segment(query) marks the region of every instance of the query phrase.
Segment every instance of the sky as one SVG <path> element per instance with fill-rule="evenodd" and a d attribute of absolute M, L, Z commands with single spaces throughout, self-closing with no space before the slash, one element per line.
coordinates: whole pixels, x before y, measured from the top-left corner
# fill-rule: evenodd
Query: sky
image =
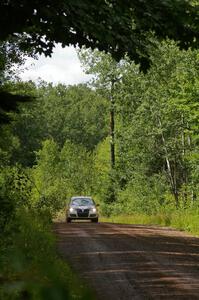
<path fill-rule="evenodd" d="M 23 65 L 23 70 L 18 76 L 24 81 L 32 80 L 37 82 L 39 78 L 48 82 L 52 82 L 54 84 L 62 83 L 68 85 L 70 85 L 87 82 L 91 77 L 91 76 L 84 73 L 75 49 L 73 46 L 62 48 L 59 44 L 55 47 L 51 58 L 49 57 L 46 58 L 44 55 L 39 56 L 39 60 L 35 60 L 32 58 L 27 58 L 24 67 Z"/>

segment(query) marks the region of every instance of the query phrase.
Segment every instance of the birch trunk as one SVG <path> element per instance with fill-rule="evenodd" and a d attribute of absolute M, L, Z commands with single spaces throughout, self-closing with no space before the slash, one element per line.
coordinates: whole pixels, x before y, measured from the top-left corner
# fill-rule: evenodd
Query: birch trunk
<path fill-rule="evenodd" d="M 166 144 L 165 138 L 162 129 L 162 123 L 160 117 L 158 119 L 159 127 L 161 130 L 161 136 L 164 150 L 165 154 L 165 158 L 168 172 L 169 177 L 171 186 L 171 190 L 173 194 L 175 199 L 175 204 L 177 208 L 179 205 L 178 193 L 177 189 L 176 182 L 172 173 L 171 164 L 169 159 L 168 150 Z"/>

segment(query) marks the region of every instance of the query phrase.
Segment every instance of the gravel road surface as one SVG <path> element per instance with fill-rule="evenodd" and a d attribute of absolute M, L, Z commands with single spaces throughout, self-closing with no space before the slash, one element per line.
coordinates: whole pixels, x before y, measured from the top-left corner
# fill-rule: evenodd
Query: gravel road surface
<path fill-rule="evenodd" d="M 80 276 L 85 279 L 88 285 L 96 291 L 97 300 L 138 300 L 142 299 L 146 300 L 159 299 L 165 300 L 180 299 L 199 299 L 199 239 L 191 236 L 180 231 L 153 226 L 131 225 L 125 225 L 105 223 L 97 224 L 81 222 L 79 223 L 74 222 L 69 224 L 65 223 L 55 223 L 54 228 L 58 242 L 58 249 L 60 253 Z"/>

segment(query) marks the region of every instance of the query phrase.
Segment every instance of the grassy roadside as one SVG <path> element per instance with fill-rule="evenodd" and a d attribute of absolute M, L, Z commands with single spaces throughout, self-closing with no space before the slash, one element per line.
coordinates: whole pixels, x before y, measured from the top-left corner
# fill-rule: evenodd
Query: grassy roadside
<path fill-rule="evenodd" d="M 106 217 L 102 217 L 100 218 L 100 222 L 106 222 L 126 224 L 133 224 L 154 225 L 165 226 L 181 230 L 183 230 L 192 234 L 197 235 L 199 236 L 199 210 L 197 209 L 191 209 L 187 210 L 183 210 L 175 211 L 167 213 L 160 213 L 152 215 L 142 214 L 121 215 Z"/>
<path fill-rule="evenodd" d="M 122 223 L 120 224 L 135 224 L 152 225 L 156 225 L 169 227 L 185 231 L 190 233 L 194 235 L 199 235 L 199 208 L 193 208 L 191 209 L 184 209 L 168 211 L 164 211 L 157 214 L 150 215 L 142 213 L 142 214 L 135 213 L 133 214 L 128 214 L 112 215 L 108 217 L 101 215 L 98 222 Z M 65 222 L 65 210 L 62 210 L 57 216 L 54 221 L 57 222 Z"/>
<path fill-rule="evenodd" d="M 35 211 L 19 210 L 15 221 L 11 226 L 15 227 L 14 234 L 5 236 L 0 242 L 0 300 L 7 300 L 64 300 L 68 299 L 75 300 L 90 300 L 95 298 L 91 293 L 71 270 L 65 261 L 64 261 L 56 254 L 55 238 L 51 231 L 51 222 L 47 212 L 39 213 Z"/>

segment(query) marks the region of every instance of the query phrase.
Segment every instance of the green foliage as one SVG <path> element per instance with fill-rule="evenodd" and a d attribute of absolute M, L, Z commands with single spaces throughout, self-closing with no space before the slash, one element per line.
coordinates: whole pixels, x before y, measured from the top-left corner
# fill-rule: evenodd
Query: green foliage
<path fill-rule="evenodd" d="M 9 92 L 4 86 L 0 86 L 0 125 L 5 123 L 9 123 L 11 121 L 10 116 L 10 112 L 16 111 L 20 102 L 27 102 L 31 100 L 31 97 L 22 95 L 15 95 Z"/>
<path fill-rule="evenodd" d="M 38 208 L 44 207 L 48 208 L 51 212 L 55 211 L 60 208 L 60 199 L 58 196 L 60 193 L 56 195 L 56 192 L 58 192 L 59 187 L 58 183 L 56 179 L 59 171 L 58 166 L 59 162 L 58 153 L 58 148 L 56 144 L 52 141 L 47 141 L 43 143 L 43 148 L 38 153 L 38 164 L 37 168 L 33 169 L 33 178 L 35 185 L 33 188 L 33 202 Z"/>
<path fill-rule="evenodd" d="M 55 87 L 42 81 L 37 87 L 32 83 L 10 83 L 4 86 L 15 95 L 19 92 L 25 96 L 29 94 L 36 99 L 27 105 L 21 104 L 19 114 L 10 113 L 13 119 L 13 123 L 2 126 L 0 137 L 0 199 L 1 203 L 0 226 L 3 233 L 1 243 L 1 256 L 5 262 L 2 268 L 6 284 L 0 292 L 5 299 L 21 299 L 31 294 L 32 299 L 50 299 L 48 292 L 57 293 L 62 300 L 61 295 L 69 295 L 73 289 L 73 283 L 69 279 L 69 285 L 63 286 L 64 278 L 70 278 L 71 274 L 67 267 L 63 269 L 60 260 L 56 258 L 48 228 L 49 220 L 64 208 L 67 200 L 74 195 L 90 195 L 96 197 L 103 215 L 110 216 L 112 221 L 131 222 L 171 226 L 197 233 L 198 229 L 199 174 L 198 170 L 199 136 L 199 116 L 198 112 L 199 98 L 199 60 L 198 51 L 192 50 L 183 51 L 173 42 L 169 40 L 159 43 L 153 38 L 153 45 L 149 49 L 152 66 L 145 75 L 138 67 L 126 57 L 117 63 L 111 56 L 97 51 L 85 50 L 80 53 L 84 66 L 88 72 L 93 72 L 95 76 L 90 88 L 86 85 L 70 86 L 59 85 Z M 110 126 L 110 134 L 108 128 L 108 114 L 114 116 L 115 126 Z M 111 149 L 115 149 L 114 164 Z M 49 256 L 44 259 L 44 252 Z M 38 245 L 41 250 L 38 254 Z"/>
<path fill-rule="evenodd" d="M 154 41 L 157 48 L 150 48 L 153 65 L 146 75 L 141 73 L 138 67 L 127 58 L 119 62 L 114 61 L 109 55 L 95 51 L 85 50 L 80 53 L 83 63 L 88 72 L 94 72 L 96 77 L 94 84 L 95 90 L 83 85 L 68 87 L 61 85 L 56 87 L 43 83 L 36 87 L 31 83 L 25 84 L 21 83 L 11 86 L 14 94 L 18 89 L 25 94 L 30 93 L 38 98 L 27 107 L 21 106 L 20 113 L 13 124 L 11 144 L 15 141 L 15 147 L 11 147 L 9 153 L 3 152 L 7 161 L 11 163 L 19 161 L 26 166 L 35 165 L 32 173 L 34 186 L 31 193 L 31 198 L 34 205 L 51 207 L 52 211 L 57 211 L 63 204 L 67 197 L 73 194 L 94 193 L 98 200 L 105 204 L 102 210 L 106 211 L 106 206 L 110 201 L 110 194 L 114 193 L 117 200 L 117 212 L 122 206 L 129 207 L 125 210 L 152 213 L 157 211 L 168 202 L 174 205 L 187 207 L 191 201 L 195 201 L 198 196 L 198 96 L 198 52 L 190 50 L 186 52 L 178 49 L 174 42 L 167 41 L 160 44 Z M 116 162 L 113 170 L 110 165 L 110 149 L 108 133 L 108 111 L 115 110 L 115 140 Z M 124 205 L 128 198 L 133 199 L 129 205 Z M 114 102 L 110 101 L 110 97 L 114 98 Z M 37 161 L 34 159 L 37 152 Z"/>
<path fill-rule="evenodd" d="M 0 6 L 1 15 L 0 22 L 0 27 L 5 29 L 1 31 L 0 40 L 7 40 L 11 34 L 19 37 L 23 36 L 21 44 L 21 49 L 27 49 L 32 48 L 36 51 L 50 56 L 55 43 L 61 43 L 64 47 L 70 44 L 95 48 L 109 52 L 117 58 L 121 58 L 126 53 L 137 62 L 141 62 L 145 68 L 148 66 L 148 45 L 151 44 L 150 33 L 153 32 L 161 39 L 166 37 L 181 41 L 181 45 L 187 48 L 191 45 L 198 44 L 198 3 L 194 3 L 186 0 L 152 1 L 150 3 L 146 0 L 132 1 L 122 1 L 102 0 L 95 3 L 89 0 L 79 1 L 68 0 L 67 2 L 63 0 L 40 3 L 34 0 L 27 4 L 26 0 L 21 0 L 17 3 L 13 0 L 8 1 L 2 0 Z"/>
<path fill-rule="evenodd" d="M 18 208 L 23 207 L 27 207 L 31 206 L 30 201 L 30 196 L 32 184 L 29 179 L 26 173 L 18 167 L 8 167 L 1 169 L 0 176 L 0 198 L 1 204 L 0 219 L 0 228 L 1 232 L 9 230 L 12 225 L 12 221 L 15 217 L 16 212 Z"/>
<path fill-rule="evenodd" d="M 126 214 L 143 214 L 152 215 L 158 213 L 162 208 L 167 207 L 174 207 L 173 203 L 166 197 L 169 193 L 168 187 L 166 183 L 166 178 L 160 175 L 153 176 L 149 177 L 144 176 L 140 174 L 136 174 L 136 176 L 128 184 L 125 189 L 121 190 L 117 187 L 117 201 L 111 204 L 102 205 L 102 212 L 104 216 L 116 216 Z"/>
<path fill-rule="evenodd" d="M 103 201 L 106 196 L 109 178 L 110 170 L 110 149 L 109 140 L 107 137 L 105 140 L 100 143 L 99 144 L 96 149 L 94 154 L 94 171 L 96 179 L 95 181 L 94 190 L 95 194 L 98 194 Z"/>
<path fill-rule="evenodd" d="M 96 151 L 95 168 L 97 176 L 96 187 L 96 192 L 106 204 L 109 196 L 113 189 L 117 200 L 113 205 L 102 204 L 102 211 L 106 214 L 112 213 L 129 212 L 155 213 L 165 206 L 188 207 L 198 196 L 198 154 L 198 103 L 198 51 L 181 51 L 174 42 L 166 41 L 161 44 L 154 40 L 155 48 L 150 46 L 150 54 L 152 65 L 147 74 L 141 73 L 138 67 L 127 58 L 119 62 L 115 62 L 110 56 L 98 51 L 84 50 L 80 52 L 80 57 L 87 72 L 95 75 L 94 84 L 98 92 L 103 94 L 110 101 L 109 110 L 114 109 L 116 125 L 115 136 L 116 162 L 114 170 L 110 170 L 109 145 L 102 151 L 102 159 Z"/>
<path fill-rule="evenodd" d="M 13 126 L 13 133 L 19 138 L 20 146 L 14 154 L 13 160 L 21 163 L 26 166 L 32 166 L 35 161 L 35 151 L 40 150 L 42 140 L 53 138 L 62 148 L 66 140 L 70 140 L 72 143 L 86 147 L 89 150 L 93 150 L 100 140 L 104 138 L 107 134 L 107 104 L 104 98 L 91 89 L 84 85 L 72 86 L 68 87 L 61 85 L 54 87 L 49 84 L 41 83 L 39 87 L 35 87 L 31 82 L 26 84 L 20 83 L 12 86 L 13 91 L 20 90 L 21 93 L 30 93 L 38 98 L 28 105 L 21 107 L 20 114 L 16 116 Z"/>
<path fill-rule="evenodd" d="M 184 209 L 176 210 L 175 209 L 169 210 L 166 207 L 165 211 L 163 208 L 159 213 L 149 215 L 142 213 L 125 214 L 120 212 L 119 215 L 109 217 L 109 218 L 105 217 L 101 218 L 101 222 L 108 222 L 126 224 L 139 224 L 152 225 L 169 226 L 180 230 L 184 230 L 193 234 L 199 235 L 199 210 L 197 205 L 192 207 L 185 210 Z"/>
<path fill-rule="evenodd" d="M 198 135 L 198 118 L 194 116 L 197 114 L 198 98 L 198 65 L 197 61 L 198 51 L 191 51 L 183 52 L 173 43 L 168 41 L 158 45 L 157 50 L 153 49 L 151 57 L 153 64 L 147 75 L 138 75 L 139 83 L 136 79 L 135 68 L 129 68 L 123 78 L 123 82 L 121 86 L 121 98 L 118 99 L 118 104 L 121 123 L 118 127 L 118 139 L 119 163 L 121 172 L 119 176 L 125 178 L 126 182 L 133 180 L 136 174 L 139 173 L 147 177 L 148 182 L 155 176 L 166 176 L 171 192 L 175 198 L 176 206 L 184 197 L 184 206 L 188 202 L 193 200 L 193 194 L 197 195 L 197 191 L 198 180 L 195 171 L 197 168 L 195 163 L 191 162 L 191 157 L 195 157 L 198 147 L 197 137 Z M 126 94 L 127 104 L 123 99 Z M 142 186 L 142 182 L 136 184 Z"/>
<path fill-rule="evenodd" d="M 4 84 L 5 83 L 10 80 L 17 79 L 17 78 L 19 67 L 23 65 L 25 61 L 25 57 L 28 56 L 32 56 L 36 58 L 32 51 L 25 51 L 25 52 L 20 49 L 19 44 L 22 40 L 13 37 L 8 40 L 10 41 L 4 41 L 0 42 L 0 85 Z"/>
<path fill-rule="evenodd" d="M 42 211 L 28 210 L 20 209 L 17 213 L 15 224 L 18 228 L 12 236 L 12 239 L 9 243 L 6 248 L 0 247 L 0 276 L 1 280 L 0 295 L 0 299 L 5 300 L 31 299 L 36 300 L 41 300 L 86 299 L 93 299 L 91 294 L 79 281 L 67 265 L 56 254 L 54 237 L 50 231 L 51 227 L 49 222 L 50 218 L 47 211 Z"/>
<path fill-rule="evenodd" d="M 11 38 L 9 42 L 7 41 L 0 42 L 0 126 L 5 123 L 9 123 L 11 121 L 11 117 L 10 112 L 17 111 L 19 103 L 23 102 L 27 102 L 32 100 L 30 96 L 26 95 L 20 95 L 19 93 L 15 94 L 11 93 L 6 83 L 11 80 L 16 80 L 17 78 L 19 66 L 21 66 L 25 61 L 25 56 L 33 56 L 33 53 L 31 51 L 27 52 L 27 51 L 23 52 L 19 47 L 19 39 Z"/>
<path fill-rule="evenodd" d="M 70 182 L 71 188 L 74 192 L 81 194 L 81 193 L 85 194 L 91 192 L 93 181 L 93 158 L 91 153 L 87 151 L 84 147 L 75 145 L 70 143 L 66 141 L 61 151 L 60 156 L 61 159 L 60 164 L 60 168 L 62 172 L 64 179 Z"/>
<path fill-rule="evenodd" d="M 12 159 L 12 153 L 16 152 L 19 146 L 19 142 L 18 137 L 13 134 L 12 130 L 9 125 L 5 125 L 1 127 L 0 144 L 0 168 L 2 168 L 10 164 Z"/>
<path fill-rule="evenodd" d="M 32 190 L 32 197 L 33 201 L 37 207 L 47 207 L 53 213 L 57 211 L 63 207 L 69 197 L 75 194 L 90 194 L 92 190 L 93 180 L 93 167 L 92 156 L 84 147 L 75 145 L 67 141 L 61 149 L 58 146 L 53 140 L 46 140 L 43 144 L 42 148 L 38 153 L 37 164 L 33 170 L 33 177 L 35 185 Z"/>
<path fill-rule="evenodd" d="M 142 213 L 153 214 L 158 212 L 167 202 L 165 198 L 166 193 L 168 188 L 166 184 L 166 180 L 163 176 L 159 175 L 155 175 L 150 177 L 143 176 L 140 174 L 136 174 L 132 181 L 128 183 L 128 186 L 124 190 L 120 192 L 119 199 L 118 203 L 121 203 L 121 208 L 124 207 L 125 213 L 134 213 L 132 212 Z M 122 214 L 122 209 L 121 212 Z"/>

